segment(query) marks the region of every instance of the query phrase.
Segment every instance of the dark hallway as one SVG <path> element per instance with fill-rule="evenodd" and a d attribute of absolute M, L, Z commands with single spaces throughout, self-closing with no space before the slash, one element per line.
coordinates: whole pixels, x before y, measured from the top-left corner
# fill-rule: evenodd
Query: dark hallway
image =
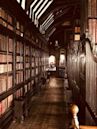
<path fill-rule="evenodd" d="M 9 127 L 9 129 L 18 129 L 22 128 L 31 129 L 67 129 L 70 127 L 80 129 L 78 128 L 87 129 L 97 129 L 97 0 L 0 0 L 0 129 L 5 129 Z"/>
<path fill-rule="evenodd" d="M 68 116 L 66 106 L 65 94 L 64 85 L 64 80 L 60 78 L 56 78 L 52 77 L 49 82 L 45 85 L 41 92 L 42 93 L 37 94 L 36 96 L 32 98 L 32 108 L 30 112 L 30 117 L 25 120 L 24 123 L 21 124 L 16 122 L 17 123 L 12 123 L 9 129 L 41 129 L 68 129 L 68 121 L 69 123 Z"/>

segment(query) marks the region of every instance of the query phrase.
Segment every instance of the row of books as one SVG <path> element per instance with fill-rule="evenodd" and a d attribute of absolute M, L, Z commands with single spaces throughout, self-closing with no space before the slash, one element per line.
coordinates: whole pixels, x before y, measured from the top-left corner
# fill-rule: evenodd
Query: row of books
<path fill-rule="evenodd" d="M 23 68 L 23 62 L 18 63 L 20 62 L 18 62 L 16 65 L 16 70 L 24 69 Z M 30 63 L 25 63 L 25 68 L 30 68 Z M 34 63 L 32 63 L 32 67 L 34 67 Z"/>
<path fill-rule="evenodd" d="M 12 62 L 12 55 L 0 54 L 0 63 L 3 63 Z"/>
<path fill-rule="evenodd" d="M 11 88 L 12 88 L 12 75 L 9 76 L 5 75 L 0 75 L 0 94 L 4 92 L 5 92 Z"/>
<path fill-rule="evenodd" d="M 22 83 L 23 81 L 23 71 L 17 71 L 16 74 L 16 84 Z"/>
<path fill-rule="evenodd" d="M 5 27 L 6 27 L 11 30 L 13 31 L 14 30 L 13 23 L 13 17 L 7 13 L 4 9 L 0 8 L 0 24 L 4 26 Z"/>
<path fill-rule="evenodd" d="M 14 94 L 14 97 L 17 99 L 22 96 L 23 96 L 23 88 L 18 89 Z"/>
<path fill-rule="evenodd" d="M 8 22 L 4 20 L 0 17 L 0 25 L 1 25 L 7 28 L 12 31 L 14 30 L 14 29 L 13 25 L 9 24 Z"/>
<path fill-rule="evenodd" d="M 35 69 L 32 69 L 31 72 L 31 76 L 34 77 L 35 75 Z"/>
<path fill-rule="evenodd" d="M 11 95 L 9 96 L 0 102 L 0 118 L 8 109 L 8 108 L 12 106 L 13 96 L 14 95 Z"/>
<path fill-rule="evenodd" d="M 25 62 L 29 62 L 30 64 L 31 58 L 29 56 L 25 56 Z"/>
<path fill-rule="evenodd" d="M 23 63 L 23 56 L 16 56 L 16 62 L 19 62 Z"/>
<path fill-rule="evenodd" d="M 0 74 L 8 72 L 11 72 L 12 70 L 12 64 L 0 64 Z"/>
<path fill-rule="evenodd" d="M 11 24 L 12 24 L 13 20 L 11 16 L 2 8 L 0 6 L 0 17 L 7 21 Z"/>
<path fill-rule="evenodd" d="M 26 63 L 25 66 L 26 68 L 30 68 L 30 63 Z"/>
<path fill-rule="evenodd" d="M 16 70 L 22 70 L 23 68 L 23 63 L 17 63 L 16 66 Z"/>
<path fill-rule="evenodd" d="M 9 40 L 8 43 L 8 48 L 9 52 L 13 52 L 13 39 L 9 37 L 8 40 Z M 7 46 L 7 45 L 6 44 L 6 46 Z"/>
<path fill-rule="evenodd" d="M 38 75 L 39 71 L 38 67 L 37 69 L 36 67 L 36 75 Z"/>
<path fill-rule="evenodd" d="M 18 54 L 23 55 L 23 43 L 18 41 L 17 40 L 16 47 L 16 53 L 20 53 Z"/>
<path fill-rule="evenodd" d="M 25 74 L 25 80 L 28 80 L 30 77 L 30 69 L 26 69 Z"/>
<path fill-rule="evenodd" d="M 13 39 L 12 38 L 8 38 L 8 37 L 1 34 L 0 35 L 0 51 L 4 51 L 13 52 Z"/>
<path fill-rule="evenodd" d="M 5 36 L 0 34 L 0 51 L 7 51 L 7 37 L 5 37 Z"/>
<path fill-rule="evenodd" d="M 88 16 L 92 17 L 90 16 L 95 17 L 96 17 L 97 13 L 96 8 L 97 8 L 96 4 L 97 6 L 97 1 L 95 0 L 89 0 L 88 3 Z"/>
<path fill-rule="evenodd" d="M 24 85 L 24 87 L 17 90 L 14 94 L 16 98 L 20 98 L 18 97 L 23 96 L 24 92 L 26 93 L 33 88 L 35 81 L 38 83 L 39 77 L 36 77 L 39 73 L 41 71 L 39 65 L 41 65 L 41 58 L 39 58 L 43 56 L 43 54 L 41 54 L 41 51 L 37 50 L 29 45 L 22 41 L 21 42 L 21 37 L 19 40 L 19 36 L 16 36 L 16 40 L 11 34 L 6 35 L 0 34 L 0 94 L 4 93 L 6 92 L 13 87 L 13 83 L 15 83 L 16 85 L 26 81 L 27 80 L 32 78 L 30 77 L 35 77 L 32 81 L 27 83 L 29 84 Z M 17 35 L 24 36 L 24 26 L 12 16 L 6 11 L 4 9 L 0 8 L 0 24 L 7 28 L 10 30 L 14 31 Z M 13 97 L 12 93 L 11 95 L 7 97 L 3 100 L 0 103 L 0 116 L 5 113 L 12 104 Z M 25 33 L 25 37 L 32 42 L 33 39 L 37 45 L 45 47 L 44 46 L 41 41 L 40 43 L 38 38 L 33 36 L 32 31 L 31 33 L 28 29 Z M 14 66 L 13 63 L 15 57 L 16 63 Z M 13 72 L 15 75 L 15 81 L 13 77 L 13 76 Z M 32 61 L 30 57 L 30 56 L 32 56 Z M 15 55 L 16 55 L 14 58 L 12 57 Z M 26 66 L 24 67 L 24 64 Z M 37 68 L 35 67 L 36 65 L 37 67 Z M 12 70 L 16 69 L 15 70 L 15 71 Z M 12 25 L 14 24 L 15 26 Z M 34 68 L 29 68 L 32 67 Z M 36 61 L 35 59 L 36 57 Z"/>
<path fill-rule="evenodd" d="M 11 30 L 13 30 L 14 18 L 13 16 L 12 18 L 12 16 L 8 14 L 8 12 L 4 10 L 4 9 L 0 7 L 0 24 L 1 24 L 6 27 L 7 27 Z M 21 35 L 19 34 L 24 32 L 24 28 L 22 24 L 19 23 L 21 22 L 16 21 L 16 29 L 19 33 L 17 34 Z"/>
<path fill-rule="evenodd" d="M 35 66 L 35 62 L 32 62 L 31 65 L 34 69 Z"/>
<path fill-rule="evenodd" d="M 25 51 L 25 55 L 31 56 L 30 55 L 30 47 L 28 46 L 26 46 Z"/>

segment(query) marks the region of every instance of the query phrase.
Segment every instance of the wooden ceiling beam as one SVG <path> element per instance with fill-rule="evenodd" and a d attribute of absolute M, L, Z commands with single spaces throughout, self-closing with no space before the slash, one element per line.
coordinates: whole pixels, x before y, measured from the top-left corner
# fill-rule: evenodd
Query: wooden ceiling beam
<path fill-rule="evenodd" d="M 44 13 L 43 19 L 42 17 L 39 21 L 40 26 L 43 22 L 44 22 L 51 13 L 56 13 L 54 12 L 58 11 L 62 9 L 62 10 L 69 7 L 63 5 L 58 7 L 57 7 L 51 10 L 52 11 L 47 11 L 49 12 L 45 15 Z"/>
<path fill-rule="evenodd" d="M 71 21 L 72 19 L 71 18 L 73 17 L 71 17 L 67 14 L 64 12 L 63 11 L 62 15 L 56 17 L 54 22 L 51 26 L 50 25 L 46 31 L 48 31 L 49 28 L 53 26 L 56 27 L 57 25 L 61 25 L 65 20 Z M 70 14 L 72 14 L 73 13 L 71 8 L 70 10 Z"/>
<path fill-rule="evenodd" d="M 70 26 L 72 29 L 72 25 L 66 26 L 64 26 L 62 27 L 62 23 L 64 22 L 64 19 L 62 20 L 59 21 L 61 22 L 54 22 L 53 25 L 48 28 L 46 32 L 46 35 L 48 35 L 53 28 L 56 28 L 56 30 L 59 26 L 59 29 L 62 28 L 66 29 L 64 28 L 69 28 L 70 30 Z M 66 18 L 65 20 L 67 20 L 71 22 L 73 20 L 69 18 Z M 55 32 L 54 31 L 54 33 L 55 33 Z"/>
<path fill-rule="evenodd" d="M 28 10 L 31 4 L 34 0 L 26 0 L 26 12 Z"/>
<path fill-rule="evenodd" d="M 49 16 L 50 13 L 54 12 L 54 10 L 57 10 L 59 8 L 59 9 L 67 8 L 72 6 L 75 6 L 75 5 L 78 6 L 79 2 L 76 3 L 75 2 L 70 3 L 70 2 L 67 2 L 66 4 L 62 4 L 60 5 L 60 4 L 59 5 L 55 3 L 53 3 L 53 5 L 50 6 L 48 10 L 47 9 L 43 16 L 41 17 L 41 19 L 39 19 L 39 23 L 42 24 L 43 21 Z M 78 0 L 77 0 L 78 1 Z M 64 3 L 65 3 L 65 2 Z"/>

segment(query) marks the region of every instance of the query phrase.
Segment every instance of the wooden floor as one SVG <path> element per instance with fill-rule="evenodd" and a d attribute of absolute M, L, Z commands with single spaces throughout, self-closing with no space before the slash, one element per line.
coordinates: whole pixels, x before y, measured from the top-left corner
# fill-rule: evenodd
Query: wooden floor
<path fill-rule="evenodd" d="M 33 99 L 32 107 L 29 118 L 25 118 L 27 119 L 22 124 L 15 122 L 17 123 L 12 123 L 9 129 L 68 129 L 68 118 L 66 106 L 65 97 L 64 98 L 65 94 L 63 84 L 64 84 L 63 80 L 59 78 L 50 78 L 50 80 L 48 84 L 46 84 L 45 88 L 42 89 L 40 94 L 36 95 Z"/>

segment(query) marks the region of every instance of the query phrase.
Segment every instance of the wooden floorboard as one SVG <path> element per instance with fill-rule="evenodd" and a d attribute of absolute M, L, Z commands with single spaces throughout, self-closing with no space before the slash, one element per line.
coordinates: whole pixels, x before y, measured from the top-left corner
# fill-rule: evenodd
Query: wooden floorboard
<path fill-rule="evenodd" d="M 68 122 L 67 108 L 66 110 L 67 105 L 65 99 L 64 85 L 64 83 L 62 79 L 58 78 L 50 78 L 50 80 L 46 86 L 42 89 L 40 94 L 36 95 L 33 99 L 32 108 L 30 112 L 30 116 L 27 118 L 25 120 L 22 124 L 17 122 L 10 125 L 9 129 L 67 129 L 69 121 Z"/>

